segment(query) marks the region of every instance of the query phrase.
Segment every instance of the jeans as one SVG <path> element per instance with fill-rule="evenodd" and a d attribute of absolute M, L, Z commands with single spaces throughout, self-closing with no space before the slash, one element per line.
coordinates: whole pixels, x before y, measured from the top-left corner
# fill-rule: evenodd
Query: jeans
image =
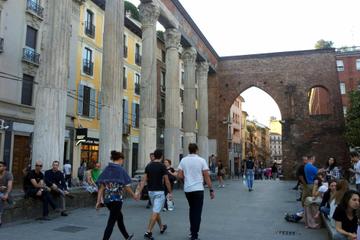
<path fill-rule="evenodd" d="M 112 233 L 115 222 L 117 222 L 118 227 L 120 231 L 125 239 L 129 238 L 129 234 L 126 230 L 123 220 L 123 216 L 121 211 L 122 207 L 122 202 L 117 201 L 115 202 L 111 202 L 105 205 L 109 209 L 110 213 L 105 231 L 104 233 L 103 240 L 109 240 Z"/>
<path fill-rule="evenodd" d="M 149 197 L 153 206 L 153 212 L 156 213 L 160 213 L 162 209 L 164 206 L 165 200 L 166 202 L 164 191 L 149 191 Z"/>
<path fill-rule="evenodd" d="M 320 208 L 320 212 L 323 213 L 327 218 L 329 216 L 330 212 L 330 208 L 323 206 L 321 207 Z"/>
<path fill-rule="evenodd" d="M 186 192 L 185 194 L 189 204 L 189 210 L 190 230 L 192 238 L 193 239 L 197 239 L 198 237 L 198 233 L 200 229 L 201 219 L 202 210 L 203 206 L 204 195 L 204 191 L 195 191 L 193 192 Z"/>
<path fill-rule="evenodd" d="M 247 169 L 246 172 L 246 176 L 248 189 L 252 189 L 253 188 L 254 176 L 254 170 L 252 169 Z"/>
<path fill-rule="evenodd" d="M 41 196 L 38 196 L 36 195 L 39 190 L 38 188 L 33 188 L 28 190 L 28 195 L 34 198 L 40 199 L 43 203 L 43 216 L 48 216 L 49 214 L 49 210 L 48 206 L 50 203 L 50 206 L 54 209 L 56 209 L 56 205 L 51 197 L 49 192 L 45 190 L 43 191 Z"/>

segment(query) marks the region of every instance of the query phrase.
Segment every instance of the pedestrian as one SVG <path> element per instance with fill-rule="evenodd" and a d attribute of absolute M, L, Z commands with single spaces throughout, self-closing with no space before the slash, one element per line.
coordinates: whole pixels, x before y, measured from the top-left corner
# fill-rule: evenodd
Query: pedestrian
<path fill-rule="evenodd" d="M 96 182 L 101 174 L 102 173 L 101 169 L 101 165 L 100 162 L 96 162 L 95 165 L 96 166 L 91 168 L 87 171 L 86 172 L 86 180 L 84 186 L 85 190 L 92 194 L 98 192 L 98 186 L 96 183 Z"/>
<path fill-rule="evenodd" d="M 130 177 L 121 165 L 124 163 L 124 155 L 120 152 L 115 151 L 111 151 L 111 157 L 112 163 L 109 163 L 97 180 L 97 184 L 99 185 L 99 189 L 97 197 L 96 209 L 99 209 L 103 204 L 107 207 L 110 212 L 106 227 L 103 236 L 103 240 L 109 240 L 116 222 L 119 229 L 125 239 L 129 240 L 133 238 L 133 234 L 129 235 L 125 227 L 123 217 L 122 211 L 123 199 L 123 190 L 127 191 L 135 200 L 137 198 L 131 188 L 131 179 Z"/>
<path fill-rule="evenodd" d="M 249 156 L 247 160 L 245 162 L 245 168 L 244 170 L 246 174 L 247 185 L 249 192 L 253 191 L 254 175 L 254 171 L 255 165 L 254 160 L 252 156 Z"/>
<path fill-rule="evenodd" d="M 355 182 L 357 191 L 360 191 L 360 165 L 359 156 L 357 152 L 352 152 L 350 153 L 351 159 L 351 161 L 354 162 L 354 167 L 352 170 L 350 167 L 349 171 L 355 174 Z"/>
<path fill-rule="evenodd" d="M 326 180 L 327 182 L 331 180 L 332 179 L 339 180 L 341 177 L 339 167 L 337 166 L 337 162 L 335 158 L 333 157 L 329 157 L 329 158 L 326 165 Z"/>
<path fill-rule="evenodd" d="M 164 162 L 164 164 L 167 170 L 168 177 L 170 182 L 171 188 L 173 191 L 175 181 L 177 180 L 177 173 L 173 167 L 171 165 L 172 163 L 170 159 L 165 159 Z M 164 204 L 164 211 L 170 210 L 171 212 L 174 208 L 174 204 L 172 200 L 168 199 L 167 198 Z M 165 187 L 165 196 L 167 196 L 168 192 L 166 186 Z"/>
<path fill-rule="evenodd" d="M 184 190 L 189 206 L 190 232 L 190 236 L 189 236 L 191 240 L 198 240 L 198 234 L 200 229 L 201 219 L 204 197 L 204 188 L 203 184 L 204 179 L 209 189 L 210 193 L 210 198 L 214 199 L 215 195 L 209 173 L 209 169 L 207 165 L 206 160 L 198 156 L 198 146 L 194 143 L 190 143 L 188 147 L 189 155 L 183 158 L 180 163 L 178 167 L 178 177 L 184 180 Z"/>
<path fill-rule="evenodd" d="M 150 163 L 155 160 L 155 158 L 154 153 L 150 153 L 149 156 L 150 160 L 149 164 Z M 146 207 L 148 209 L 152 206 L 150 198 L 148 198 L 148 201 Z M 147 186 L 144 187 L 147 189 Z M 148 196 L 149 196 L 148 192 L 147 195 Z"/>
<path fill-rule="evenodd" d="M 277 165 L 276 162 L 274 162 L 272 167 L 271 170 L 273 180 L 276 180 L 277 179 L 278 171 Z"/>
<path fill-rule="evenodd" d="M 82 161 L 78 169 L 77 175 L 81 186 L 82 185 L 83 185 L 84 178 L 86 169 L 86 165 L 84 161 Z"/>
<path fill-rule="evenodd" d="M 225 187 L 224 182 L 224 177 L 226 172 L 224 167 L 221 161 L 219 159 L 218 164 L 218 169 L 217 176 L 219 184 L 218 188 L 219 186 L 219 188 L 223 188 Z"/>
<path fill-rule="evenodd" d="M 71 184 L 72 180 L 72 167 L 69 160 L 66 160 L 65 165 L 64 163 L 64 168 L 65 182 L 67 183 L 67 187 L 70 188 L 73 186 Z"/>
<path fill-rule="evenodd" d="M 305 198 L 305 194 L 303 193 L 307 191 L 306 187 L 307 185 L 307 183 L 304 170 L 305 166 L 308 162 L 308 158 L 307 156 L 303 156 L 302 159 L 302 163 L 298 168 L 296 174 L 296 175 L 298 179 L 298 185 L 301 185 L 301 188 L 299 200 L 298 198 L 297 201 L 301 201 L 302 205 L 303 206 L 304 206 Z"/>
<path fill-rule="evenodd" d="M 163 235 L 167 228 L 167 225 L 162 223 L 160 213 L 164 205 L 165 199 L 166 198 L 165 194 L 164 182 L 169 193 L 167 197 L 172 200 L 172 191 L 166 168 L 162 161 L 163 154 L 161 150 L 158 149 L 154 151 L 154 155 L 155 159 L 145 167 L 145 174 L 137 189 L 136 194 L 138 199 L 140 198 L 140 194 L 146 182 L 147 184 L 149 193 L 149 197 L 153 206 L 152 212 L 147 229 L 144 236 L 145 239 L 153 240 L 154 238 L 152 232 L 154 226 L 157 222 L 159 226 L 161 235 L 162 233 Z"/>
<path fill-rule="evenodd" d="M 10 204 L 12 202 L 11 197 L 11 193 L 13 186 L 13 176 L 10 172 L 6 171 L 6 163 L 2 161 L 0 161 L 0 228 L 2 225 L 2 215 L 4 207 L 4 203 L 6 202 Z"/>

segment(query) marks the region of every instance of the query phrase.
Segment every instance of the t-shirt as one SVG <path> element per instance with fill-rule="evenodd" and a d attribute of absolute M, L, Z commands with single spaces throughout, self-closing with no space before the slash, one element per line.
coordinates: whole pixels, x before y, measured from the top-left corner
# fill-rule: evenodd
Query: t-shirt
<path fill-rule="evenodd" d="M 147 181 L 148 191 L 163 191 L 165 190 L 163 182 L 163 179 L 164 175 L 167 175 L 167 170 L 164 164 L 155 160 L 154 161 L 148 164 L 145 169 L 145 173 L 147 174 Z"/>
<path fill-rule="evenodd" d="M 4 177 L 0 177 L 0 187 L 4 186 L 7 187 L 8 187 L 8 182 L 13 180 L 13 175 L 9 172 L 6 171 L 4 175 L 2 176 Z M 2 191 L 4 192 L 8 191 L 6 190 Z"/>
<path fill-rule="evenodd" d="M 304 170 L 307 183 L 308 184 L 313 184 L 316 176 L 318 172 L 318 169 L 310 163 L 307 163 L 305 166 Z"/>
<path fill-rule="evenodd" d="M 68 164 L 68 163 L 64 165 L 64 174 L 67 175 L 71 175 L 71 164 Z"/>
<path fill-rule="evenodd" d="M 353 219 L 351 220 L 347 217 L 346 212 L 343 208 L 338 206 L 335 211 L 333 215 L 333 219 L 342 223 L 342 229 L 347 232 L 352 233 L 356 233 L 357 229 L 357 222 L 358 220 L 354 210 L 353 217 Z"/>
<path fill-rule="evenodd" d="M 41 171 L 38 173 L 35 172 L 35 170 L 31 170 L 31 172 L 29 174 L 29 180 L 31 181 L 32 179 L 36 179 L 34 180 L 38 183 L 42 180 L 44 179 L 44 175 Z M 32 188 L 36 188 L 31 184 L 30 188 L 31 187 Z"/>
<path fill-rule="evenodd" d="M 180 163 L 178 167 L 178 169 L 183 171 L 184 175 L 184 192 L 202 191 L 204 190 L 203 181 L 204 181 L 203 176 L 203 171 L 208 171 L 209 169 L 205 159 L 204 159 L 200 157 L 196 154 L 189 154 L 189 155 L 183 158 Z"/>
<path fill-rule="evenodd" d="M 250 160 L 246 160 L 246 169 L 253 169 L 254 167 L 254 161 Z"/>
<path fill-rule="evenodd" d="M 172 172 L 170 173 L 175 173 L 175 169 L 171 167 L 167 169 L 167 172 L 170 183 L 172 184 L 176 181 L 176 177 L 169 173 Z"/>
<path fill-rule="evenodd" d="M 360 161 L 358 161 L 354 166 L 354 170 L 357 172 L 360 172 Z M 360 173 L 355 173 L 356 180 L 356 184 L 360 184 Z"/>

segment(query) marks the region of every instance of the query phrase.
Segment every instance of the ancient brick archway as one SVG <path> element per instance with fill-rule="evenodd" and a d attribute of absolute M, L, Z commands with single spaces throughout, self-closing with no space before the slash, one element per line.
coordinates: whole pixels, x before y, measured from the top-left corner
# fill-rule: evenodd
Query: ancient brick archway
<path fill-rule="evenodd" d="M 226 136 L 227 128 L 222 121 L 227 118 L 231 105 L 236 97 L 245 90 L 253 86 L 260 88 L 269 94 L 277 103 L 281 111 L 283 122 L 283 165 L 286 178 L 291 178 L 302 155 L 314 154 L 317 158 L 318 163 L 323 166 L 330 155 L 337 158 L 340 163 L 347 159 L 346 143 L 342 135 L 344 123 L 340 93 L 335 62 L 335 52 L 331 50 L 311 50 L 305 51 L 274 53 L 219 58 L 217 73 L 209 75 L 209 139 L 217 139 L 217 148 L 219 157 L 227 164 L 228 153 Z M 308 106 L 308 93 L 311 88 L 317 86 L 321 86 L 328 90 L 330 97 L 330 106 L 333 114 L 310 116 Z"/>

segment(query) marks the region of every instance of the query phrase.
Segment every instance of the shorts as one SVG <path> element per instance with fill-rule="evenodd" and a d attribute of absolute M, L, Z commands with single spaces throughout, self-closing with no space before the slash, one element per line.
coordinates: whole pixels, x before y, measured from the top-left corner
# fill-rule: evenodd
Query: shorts
<path fill-rule="evenodd" d="M 149 191 L 149 197 L 151 202 L 153 206 L 153 212 L 156 213 L 160 213 L 164 205 L 165 201 L 165 196 L 164 191 Z"/>

